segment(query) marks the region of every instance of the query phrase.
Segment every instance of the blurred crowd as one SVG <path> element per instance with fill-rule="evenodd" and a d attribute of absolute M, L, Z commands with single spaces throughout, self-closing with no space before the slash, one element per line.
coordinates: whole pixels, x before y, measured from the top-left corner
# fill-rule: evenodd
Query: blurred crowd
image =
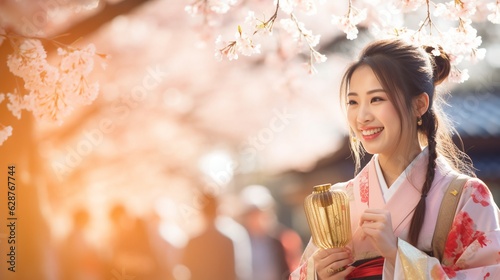
<path fill-rule="evenodd" d="M 238 196 L 239 212 L 235 215 L 226 215 L 220 209 L 220 198 L 210 193 L 200 193 L 198 215 L 203 221 L 202 225 L 196 233 L 186 237 L 184 246 L 175 246 L 162 235 L 160 230 L 161 216 L 155 215 L 146 217 L 133 214 L 127 206 L 119 203 L 111 207 L 108 214 L 110 233 L 106 246 L 98 246 L 91 240 L 89 232 L 92 216 L 89 209 L 79 208 L 73 212 L 71 229 L 58 244 L 53 268 L 52 279 L 71 280 L 123 280 L 128 279 L 143 280 L 213 280 L 274 280 L 287 279 L 290 272 L 298 265 L 303 247 L 300 236 L 293 230 L 280 223 L 277 218 L 274 199 L 266 186 L 252 185 L 244 189 Z"/>

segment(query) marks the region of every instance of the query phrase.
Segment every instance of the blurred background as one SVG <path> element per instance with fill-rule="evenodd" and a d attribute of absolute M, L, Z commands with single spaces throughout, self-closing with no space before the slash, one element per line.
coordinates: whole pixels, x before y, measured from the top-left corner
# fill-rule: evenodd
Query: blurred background
<path fill-rule="evenodd" d="M 98 53 L 107 55 L 108 59 L 96 60 L 91 79 L 99 82 L 99 95 L 90 105 L 78 107 L 60 124 L 38 121 L 27 111 L 17 120 L 7 108 L 5 101 L 0 104 L 0 122 L 13 127 L 13 133 L 0 147 L 0 168 L 3 172 L 0 217 L 0 279 L 177 279 L 287 279 L 288 273 L 296 267 L 310 235 L 303 211 L 303 201 L 315 185 L 349 180 L 354 174 L 354 164 L 349 152 L 345 118 L 338 101 L 339 81 L 346 66 L 372 37 L 363 25 L 359 26 L 358 40 L 346 40 L 346 34 L 329 24 L 332 11 L 346 8 L 346 4 L 329 4 L 306 24 L 322 37 L 318 50 L 329 58 L 326 62 L 316 65 L 317 74 L 309 76 L 303 64 L 309 58 L 287 47 L 287 40 L 281 33 L 262 45 L 262 54 L 231 61 L 214 59 L 214 41 L 218 34 L 234 34 L 247 13 L 242 7 L 208 25 L 214 18 L 188 15 L 184 7 L 195 2 L 164 0 L 80 0 L 76 1 L 52 0 L 21 1 L 3 0 L 0 4 L 0 22 L 7 32 L 36 35 L 79 48 L 93 42 Z M 498 25 L 479 21 L 475 25 L 487 51 L 485 60 L 464 65 L 471 77 L 466 83 L 446 85 L 451 94 L 446 107 L 476 168 L 478 177 L 487 183 L 496 198 L 500 201 L 500 30 Z M 0 94 L 22 87 L 22 81 L 10 72 L 6 60 L 15 50 L 6 40 L 0 47 Z M 9 166 L 15 166 L 16 225 L 14 236 L 9 227 L 6 189 Z M 246 1 L 252 8 L 269 16 L 276 9 L 270 1 Z M 9 271 L 10 238 L 16 239 L 15 272 Z M 56 44 L 44 43 L 49 60 L 57 55 Z M 407 15 L 407 25 L 417 21 L 422 12 Z"/>

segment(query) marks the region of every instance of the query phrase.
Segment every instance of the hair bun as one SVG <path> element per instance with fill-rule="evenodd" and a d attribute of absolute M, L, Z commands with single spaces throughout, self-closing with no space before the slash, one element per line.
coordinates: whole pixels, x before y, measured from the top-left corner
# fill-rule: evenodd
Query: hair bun
<path fill-rule="evenodd" d="M 447 53 L 445 53 L 443 49 L 439 46 L 438 47 L 439 55 L 435 56 L 433 52 L 436 48 L 432 46 L 424 46 L 425 51 L 430 55 L 431 61 L 433 69 L 433 77 L 434 85 L 438 85 L 444 81 L 449 75 L 451 70 L 451 66 L 450 59 Z"/>

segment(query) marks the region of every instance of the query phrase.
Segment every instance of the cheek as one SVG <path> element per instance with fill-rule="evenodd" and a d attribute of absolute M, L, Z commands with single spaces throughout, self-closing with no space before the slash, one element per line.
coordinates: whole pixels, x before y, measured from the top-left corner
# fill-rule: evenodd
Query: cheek
<path fill-rule="evenodd" d="M 347 114 L 347 119 L 349 126 L 354 127 L 356 126 L 356 116 L 352 109 L 351 111 L 350 109 L 350 112 L 348 109 Z"/>
<path fill-rule="evenodd" d="M 399 115 L 398 116 L 397 112 L 393 106 L 387 106 L 383 108 L 381 108 L 380 112 L 379 117 L 384 119 L 385 121 L 390 123 L 392 124 L 401 122 Z"/>

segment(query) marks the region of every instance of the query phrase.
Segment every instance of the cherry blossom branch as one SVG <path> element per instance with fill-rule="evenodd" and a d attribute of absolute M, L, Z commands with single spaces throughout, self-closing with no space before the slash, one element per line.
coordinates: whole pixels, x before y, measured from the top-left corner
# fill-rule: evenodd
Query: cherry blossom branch
<path fill-rule="evenodd" d="M 320 53 L 314 48 L 319 42 L 319 36 L 312 36 L 311 32 L 305 30 L 303 24 L 299 22 L 293 12 L 290 16 L 300 34 L 300 38 L 304 40 L 306 42 L 310 52 L 309 61 L 307 65 L 308 67 L 308 73 L 311 74 L 318 73 L 314 66 L 315 63 L 321 63 L 326 61 L 326 56 Z"/>
<path fill-rule="evenodd" d="M 289 14 L 290 18 L 280 20 L 281 28 L 285 30 L 300 47 L 305 40 L 309 51 L 308 68 L 308 72 L 312 74 L 317 72 L 313 65 L 319 63 L 326 61 L 326 57 L 314 49 L 319 42 L 320 36 L 311 34 L 313 33 L 306 29 L 303 23 L 299 21 L 293 12 L 293 6 L 281 7 L 279 0 L 275 4 L 275 9 L 273 14 L 267 19 L 257 19 L 253 11 L 250 11 L 245 22 L 250 24 L 253 31 L 248 35 L 242 31 L 242 27 L 238 25 L 238 31 L 235 36 L 235 40 L 223 42 L 220 35 L 216 41 L 216 56 L 219 61 L 225 56 L 230 60 L 237 59 L 239 53 L 248 56 L 253 54 L 260 53 L 260 44 L 253 44 L 254 37 L 261 35 L 272 35 L 274 25 L 278 17 L 278 12 L 281 8 L 285 13 Z"/>
<path fill-rule="evenodd" d="M 416 32 L 417 33 L 421 32 L 422 28 L 427 25 L 429 26 L 429 35 L 432 36 L 432 28 L 434 25 L 432 21 L 430 7 L 430 0 L 426 0 L 426 17 L 422 23 L 421 22 L 420 26 Z"/>
<path fill-rule="evenodd" d="M 268 20 L 264 22 L 262 20 L 262 24 L 256 26 L 256 29 L 253 34 L 255 35 L 259 30 L 264 30 L 262 29 L 268 30 L 269 33 L 272 33 L 273 27 L 276 19 L 277 19 L 279 8 L 279 0 L 277 0 L 275 10 L 273 14 Z"/>
<path fill-rule="evenodd" d="M 342 31 L 346 33 L 347 39 L 352 40 L 357 38 L 358 31 L 357 26 L 358 24 L 366 19 L 367 15 L 367 10 L 365 9 L 359 10 L 352 5 L 352 1 L 349 0 L 348 5 L 348 11 L 344 16 L 340 17 L 333 15 L 331 20 L 332 24 L 336 24 Z"/>
<path fill-rule="evenodd" d="M 372 21 L 377 20 L 377 24 L 366 24 L 372 32 L 376 28 L 382 28 L 376 32 L 382 32 L 385 36 L 401 38 L 417 45 L 434 46 L 433 55 L 439 55 L 441 48 L 450 56 L 453 67 L 450 81 L 457 82 L 464 82 L 468 77 L 467 69 L 460 70 L 458 66 L 463 59 L 476 61 L 484 58 L 485 50 L 479 47 L 482 41 L 476 29 L 472 27 L 473 17 L 479 9 L 479 5 L 484 5 L 488 9 L 480 9 L 482 13 L 489 13 L 486 18 L 493 23 L 500 23 L 500 0 L 490 3 L 472 1 L 454 0 L 437 4 L 429 0 L 408 0 L 404 1 L 394 0 L 377 4 L 377 9 L 373 9 L 374 5 L 370 0 L 356 2 L 356 8 L 353 0 L 347 0 L 347 13 L 342 16 L 332 15 L 332 23 L 336 25 L 347 34 L 347 39 L 353 40 L 357 38 L 359 24 L 367 19 L 368 10 Z M 296 17 L 294 10 L 304 5 L 314 5 L 313 1 L 293 0 L 283 1 L 275 3 L 275 11 L 269 19 L 257 20 L 253 15 L 247 17 L 253 17 L 258 23 L 253 26 L 254 30 L 247 36 L 239 25 L 235 40 L 220 45 L 220 36 L 217 42 L 219 46 L 217 55 L 219 59 L 225 56 L 231 60 L 237 58 L 242 49 L 239 42 L 246 42 L 246 55 L 260 53 L 260 45 L 252 43 L 254 36 L 264 33 L 272 36 L 272 30 L 280 10 L 289 15 L 290 19 L 282 19 L 280 23 L 282 28 L 289 33 L 299 46 L 305 41 L 308 47 L 310 72 L 314 72 L 313 64 L 324 61 L 326 57 L 315 50 L 316 45 L 309 41 L 308 36 L 319 39 L 319 35 L 313 36 Z M 416 30 L 411 30 L 398 24 L 400 19 L 396 15 L 393 22 L 391 17 L 397 9 L 400 15 L 419 10 L 425 9 L 424 17 Z M 457 23 L 457 27 L 450 28 L 445 32 L 440 31 L 438 24 L 446 20 L 450 20 Z M 316 11 L 315 7 L 305 9 L 306 14 L 311 11 Z M 401 8 L 395 8 L 397 4 Z M 482 16 L 475 16 L 476 19 Z"/>
<path fill-rule="evenodd" d="M 88 78 L 94 67 L 94 56 L 106 59 L 106 55 L 97 53 L 93 44 L 79 48 L 61 43 L 53 39 L 19 35 L 15 33 L 0 34 L 2 39 L 7 39 L 15 52 L 7 56 L 7 65 L 11 73 L 16 77 L 16 85 L 19 77 L 24 81 L 23 91 L 19 85 L 12 91 L 5 94 L 0 92 L 2 102 L 6 95 L 8 100 L 7 108 L 16 118 L 20 119 L 22 110 L 30 111 L 38 121 L 44 120 L 54 121 L 60 124 L 64 118 L 77 106 L 90 104 L 97 97 L 99 86 L 97 82 L 90 83 Z M 58 47 L 57 54 L 60 58 L 58 65 L 51 65 L 47 60 L 47 53 L 42 42 L 50 42 Z M 3 128 L 0 132 L 0 144 L 12 134 L 12 127 L 1 124 Z"/>

